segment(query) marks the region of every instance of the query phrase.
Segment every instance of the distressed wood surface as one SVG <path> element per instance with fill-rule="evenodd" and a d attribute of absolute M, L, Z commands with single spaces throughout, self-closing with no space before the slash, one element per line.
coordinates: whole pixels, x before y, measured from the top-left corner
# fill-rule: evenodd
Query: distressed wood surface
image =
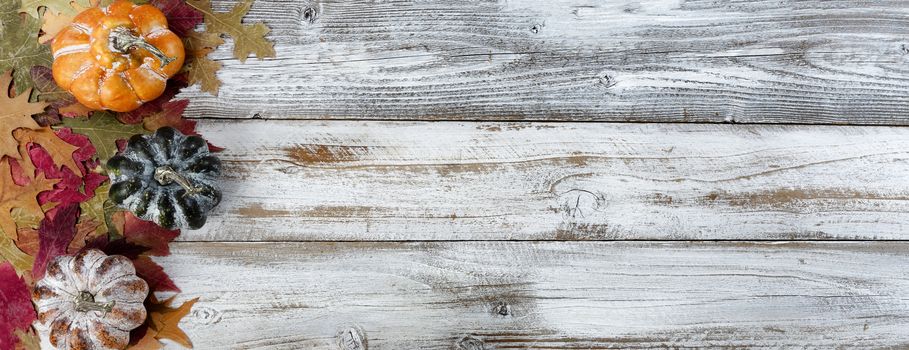
<path fill-rule="evenodd" d="M 229 58 L 231 45 L 224 45 L 215 55 L 224 65 L 218 76 L 225 82 L 217 98 L 190 88 L 180 96 L 191 98 L 190 116 L 232 118 L 327 118 L 490 120 L 562 120 L 707 122 L 909 124 L 909 8 L 904 0 L 864 1 L 718 1 L 696 0 L 601 1 L 587 0 L 430 1 L 258 0 L 246 20 L 268 22 L 278 58 L 244 63 Z M 227 11 L 237 1 L 217 0 L 214 8 Z"/>
<path fill-rule="evenodd" d="M 199 130 L 215 144 L 224 147 L 224 199 L 201 231 L 185 231 L 180 239 L 192 241 L 330 240 L 484 240 L 739 239 L 909 239 L 909 194 L 903 174 L 909 174 L 909 129 L 894 127 L 795 126 L 695 124 L 511 123 L 311 121 L 201 121 Z"/>
<path fill-rule="evenodd" d="M 325 243 L 176 243 L 171 256 L 159 260 L 184 291 L 179 299 L 201 298 L 183 324 L 198 349 L 489 349 L 722 348 L 904 348 L 908 346 L 909 296 L 909 243 L 873 243 L 557 242 Z"/>

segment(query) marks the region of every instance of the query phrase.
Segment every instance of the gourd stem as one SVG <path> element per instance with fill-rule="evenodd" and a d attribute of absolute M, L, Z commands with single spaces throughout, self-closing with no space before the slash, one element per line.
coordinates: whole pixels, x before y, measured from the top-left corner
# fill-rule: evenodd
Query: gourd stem
<path fill-rule="evenodd" d="M 109 37 L 110 48 L 115 51 L 122 53 L 126 53 L 130 48 L 139 47 L 148 51 L 160 61 L 162 67 L 166 66 L 176 58 L 168 57 L 159 49 L 149 43 L 141 37 L 134 34 L 128 29 L 124 27 L 118 27 L 111 30 Z"/>
<path fill-rule="evenodd" d="M 112 301 L 105 303 L 94 302 L 94 296 L 88 292 L 82 291 L 75 300 L 75 309 L 82 312 L 93 311 L 102 311 L 106 313 L 111 311 L 114 305 L 115 305 L 115 301 Z"/>
<path fill-rule="evenodd" d="M 186 190 L 186 194 L 194 194 L 200 192 L 201 188 L 192 185 L 189 179 L 180 174 L 170 167 L 171 166 L 160 166 L 155 169 L 154 178 L 160 185 L 167 185 L 171 183 L 176 183 Z"/>

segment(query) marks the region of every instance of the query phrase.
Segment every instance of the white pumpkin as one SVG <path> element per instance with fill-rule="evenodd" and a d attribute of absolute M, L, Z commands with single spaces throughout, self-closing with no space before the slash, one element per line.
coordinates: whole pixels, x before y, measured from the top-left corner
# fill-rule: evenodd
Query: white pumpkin
<path fill-rule="evenodd" d="M 129 344 L 129 332 L 143 323 L 146 317 L 146 310 L 143 303 L 149 292 L 147 283 L 136 275 L 134 266 L 128 258 L 117 255 L 109 256 L 98 250 L 93 249 L 81 252 L 75 256 L 59 256 L 47 265 L 45 277 L 36 284 L 33 295 L 38 311 L 38 319 L 50 328 L 49 341 L 59 349 L 75 350 L 92 349 L 122 349 Z"/>

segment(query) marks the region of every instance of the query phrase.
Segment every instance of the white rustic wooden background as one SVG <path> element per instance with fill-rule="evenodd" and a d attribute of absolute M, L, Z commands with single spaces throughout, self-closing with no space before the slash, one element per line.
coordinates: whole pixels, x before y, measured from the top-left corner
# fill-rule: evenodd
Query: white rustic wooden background
<path fill-rule="evenodd" d="M 159 260 L 183 290 L 180 299 L 201 298 L 183 324 L 198 349 L 408 349 L 803 348 L 909 348 L 909 180 L 909 3 L 905 0 L 562 0 L 257 0 L 247 20 L 269 23 L 278 58 L 242 63 L 229 58 L 229 44 L 217 52 L 224 84 L 217 98 L 193 89 L 183 93 L 204 134 L 225 150 L 224 200 L 203 230 L 184 232 L 170 256 Z M 216 0 L 215 9 L 228 10 L 235 0 Z"/>

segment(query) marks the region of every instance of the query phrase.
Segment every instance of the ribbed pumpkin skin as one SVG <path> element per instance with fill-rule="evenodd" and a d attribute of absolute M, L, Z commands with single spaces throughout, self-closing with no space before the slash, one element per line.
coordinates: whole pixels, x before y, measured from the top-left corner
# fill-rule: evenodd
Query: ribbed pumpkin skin
<path fill-rule="evenodd" d="M 122 154 L 112 157 L 107 164 L 110 171 L 111 185 L 109 196 L 113 203 L 129 210 L 140 218 L 154 222 L 163 227 L 198 229 L 205 224 L 207 212 L 220 203 L 221 195 L 216 182 L 220 174 L 220 160 L 209 152 L 207 142 L 199 136 L 186 136 L 170 127 L 159 128 L 153 135 L 135 135 L 129 140 L 126 148 Z M 200 190 L 196 193 L 190 193 L 178 183 L 161 184 L 155 177 L 155 171 L 160 167 L 170 167 Z"/>
<path fill-rule="evenodd" d="M 129 331 L 141 325 L 147 316 L 144 302 L 149 292 L 148 284 L 136 275 L 134 266 L 128 258 L 117 255 L 108 256 L 99 250 L 90 249 L 73 256 L 59 256 L 47 265 L 46 274 L 35 286 L 33 296 L 38 312 L 38 320 L 50 328 L 49 341 L 58 349 L 83 350 L 109 350 L 126 348 L 129 341 Z M 84 292 L 89 293 L 97 303 L 109 303 L 111 307 L 109 312 L 94 310 L 85 311 L 78 308 L 75 296 Z"/>
<path fill-rule="evenodd" d="M 51 47 L 54 58 L 52 70 L 54 79 L 59 86 L 73 94 L 79 102 L 89 108 L 97 110 L 106 109 L 119 112 L 126 112 L 138 108 L 142 103 L 155 99 L 163 93 L 167 80 L 180 70 L 186 57 L 181 39 L 168 29 L 166 19 L 162 12 L 152 5 L 136 5 L 126 0 L 119 0 L 104 8 L 90 8 L 77 15 L 69 26 L 64 29 L 54 38 Z M 113 52 L 109 44 L 109 35 L 112 30 L 120 27 L 126 28 L 175 60 L 162 67 L 159 61 L 145 49 L 135 48 L 125 53 Z"/>

